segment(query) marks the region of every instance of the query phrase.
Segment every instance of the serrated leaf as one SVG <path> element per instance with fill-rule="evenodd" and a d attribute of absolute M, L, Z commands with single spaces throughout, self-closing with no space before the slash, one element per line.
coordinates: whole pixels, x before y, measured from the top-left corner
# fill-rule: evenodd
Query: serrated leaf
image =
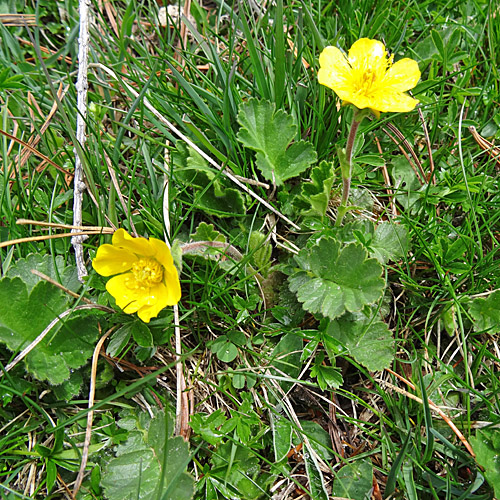
<path fill-rule="evenodd" d="M 282 185 L 284 181 L 300 174 L 316 161 L 317 156 L 311 144 L 302 140 L 289 145 L 296 138 L 297 128 L 293 118 L 282 110 L 276 111 L 273 103 L 251 99 L 240 105 L 237 119 L 241 127 L 237 136 L 239 141 L 256 152 L 256 164 L 264 177 L 269 180 L 274 182 L 277 186 Z"/>
<path fill-rule="evenodd" d="M 333 164 L 323 160 L 319 165 L 313 168 L 310 175 L 311 183 L 303 183 L 301 187 L 301 193 L 299 198 L 309 206 L 309 208 L 301 210 L 302 215 L 311 216 L 324 216 L 326 212 L 330 198 L 330 194 L 333 184 L 335 178 Z"/>
<path fill-rule="evenodd" d="M 0 342 L 5 343 L 10 350 L 17 352 L 28 345 L 62 312 L 68 307 L 68 300 L 61 290 L 46 282 L 37 283 L 29 294 L 25 283 L 19 278 L 3 278 L 0 283 Z M 70 377 L 70 370 L 78 368 L 87 362 L 92 354 L 98 334 L 96 321 L 91 318 L 75 317 L 64 322 L 59 322 L 41 342 L 24 358 L 25 368 L 37 379 L 46 380 L 55 385 L 59 384 Z"/>
<path fill-rule="evenodd" d="M 328 388 L 337 388 L 341 386 L 343 379 L 340 371 L 337 367 L 321 365 L 323 364 L 316 362 L 311 369 L 311 377 L 316 377 L 319 386 L 324 392 Z"/>
<path fill-rule="evenodd" d="M 96 318 L 82 316 L 69 319 L 63 324 L 55 336 L 51 333 L 26 357 L 25 362 L 27 371 L 33 374 L 38 380 L 47 380 L 54 385 L 62 383 L 69 378 L 72 371 L 86 364 L 92 355 L 99 332 Z"/>
<path fill-rule="evenodd" d="M 72 291 L 77 292 L 81 286 L 77 274 L 76 266 L 66 266 L 63 257 L 59 255 L 54 258 L 50 255 L 30 254 L 25 258 L 17 259 L 14 265 L 9 268 L 6 274 L 8 278 L 20 277 L 26 285 L 29 293 L 35 285 L 44 280 L 31 272 L 34 269 L 50 277 Z"/>
<path fill-rule="evenodd" d="M 232 486 L 239 495 L 231 494 L 228 495 L 229 491 L 226 491 L 223 498 L 239 498 L 247 500 L 256 500 L 261 497 L 265 490 L 265 483 L 270 476 L 262 472 L 259 464 L 259 460 L 254 454 L 252 450 L 246 447 L 240 446 L 228 441 L 220 446 L 216 453 L 212 455 L 213 467 L 210 474 L 214 478 L 221 479 L 224 483 Z M 223 492 L 218 485 L 219 491 Z"/>
<path fill-rule="evenodd" d="M 478 429 L 475 436 L 471 436 L 469 440 L 475 454 L 477 463 L 484 468 L 484 472 L 487 482 L 494 488 L 495 494 L 495 498 L 500 498 L 500 430 L 496 429 Z"/>
<path fill-rule="evenodd" d="M 476 332 L 481 331 L 487 331 L 493 334 L 500 332 L 500 291 L 497 290 L 491 294 L 486 298 L 479 297 L 474 299 L 469 309 L 471 315 L 475 321 L 474 324 L 474 329 Z"/>
<path fill-rule="evenodd" d="M 160 413 L 151 420 L 147 432 L 133 432 L 121 449 L 125 450 L 107 464 L 103 473 L 102 485 L 108 500 L 128 500 L 160 498 L 164 500 L 190 500 L 194 493 L 194 479 L 184 471 L 190 459 L 188 445 L 180 436 L 173 438 L 169 437 L 173 427 L 167 423 L 164 413 Z"/>
<path fill-rule="evenodd" d="M 225 236 L 215 229 L 213 224 L 208 224 L 202 221 L 198 226 L 195 232 L 191 237 L 193 241 L 209 241 L 226 242 Z"/>
<path fill-rule="evenodd" d="M 332 496 L 347 498 L 354 500 L 367 500 L 371 498 L 371 493 L 373 482 L 373 467 L 369 459 L 363 459 L 344 465 L 337 474 L 333 483 Z"/>
<path fill-rule="evenodd" d="M 209 167 L 205 159 L 190 147 L 189 151 L 183 143 L 177 142 L 177 149 L 172 156 L 175 167 L 175 174 L 177 179 L 195 190 L 195 205 L 207 213 L 221 217 L 226 217 L 245 214 L 245 209 L 244 198 L 240 191 L 225 186 L 222 181 Z"/>
<path fill-rule="evenodd" d="M 368 258 L 366 250 L 360 245 L 352 243 L 342 248 L 339 242 L 331 238 L 324 238 L 311 248 L 301 250 L 295 259 L 303 271 L 289 277 L 290 289 L 297 293 L 297 297 L 307 311 L 314 313 L 320 313 L 324 316 L 333 319 L 340 316 L 346 311 L 353 312 L 362 310 L 366 305 L 373 304 L 382 296 L 385 284 L 382 274 L 382 267 L 376 259 Z"/>
<path fill-rule="evenodd" d="M 370 247 L 370 253 L 375 257 L 383 264 L 384 264 L 391 260 L 395 260 L 407 254 L 409 245 L 408 230 L 403 226 L 394 224 L 387 222 L 382 222 L 375 228 L 375 232 Z"/>
<path fill-rule="evenodd" d="M 377 320 L 372 320 L 361 315 L 346 315 L 338 319 L 331 322 L 326 329 L 325 334 L 330 336 L 346 347 L 352 357 L 371 371 L 383 370 L 389 366 L 394 356 L 394 340 L 392 334 L 385 323 Z"/>

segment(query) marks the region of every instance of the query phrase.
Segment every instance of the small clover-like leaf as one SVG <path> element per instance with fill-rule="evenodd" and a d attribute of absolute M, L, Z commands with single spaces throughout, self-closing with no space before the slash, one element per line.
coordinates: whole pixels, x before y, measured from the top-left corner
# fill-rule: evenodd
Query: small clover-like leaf
<path fill-rule="evenodd" d="M 326 329 L 325 335 L 329 335 L 345 347 L 353 358 L 371 371 L 383 370 L 389 366 L 394 356 L 394 340 L 392 334 L 384 322 L 376 320 L 372 320 L 361 314 L 355 315 L 346 314 L 343 317 L 331 322 Z"/>
<path fill-rule="evenodd" d="M 238 140 L 257 153 L 256 164 L 264 177 L 278 185 L 282 185 L 284 181 L 300 174 L 316 161 L 316 153 L 311 144 L 303 140 L 290 144 L 296 136 L 297 127 L 292 116 L 281 110 L 275 110 L 274 104 L 256 99 L 251 99 L 239 106 L 238 121 L 241 127 L 238 133 Z"/>
<path fill-rule="evenodd" d="M 366 250 L 360 245 L 352 243 L 342 248 L 339 242 L 331 238 L 324 238 L 311 248 L 301 250 L 296 258 L 297 263 L 303 270 L 296 273 L 289 277 L 290 289 L 297 293 L 297 297 L 307 311 L 314 313 L 320 313 L 324 316 L 334 319 L 347 311 L 354 312 L 360 311 L 367 305 L 375 303 L 382 295 L 385 284 L 382 274 L 382 267 L 376 259 L 368 258 Z"/>

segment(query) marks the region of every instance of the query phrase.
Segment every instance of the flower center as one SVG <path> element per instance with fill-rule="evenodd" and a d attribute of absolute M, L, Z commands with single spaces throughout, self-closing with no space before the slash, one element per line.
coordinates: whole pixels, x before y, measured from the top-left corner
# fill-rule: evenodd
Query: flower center
<path fill-rule="evenodd" d="M 128 280 L 127 285 L 130 288 L 143 288 L 150 287 L 162 281 L 163 277 L 163 268 L 159 262 L 151 258 L 146 258 L 142 257 L 133 264 L 131 271 L 133 276 Z"/>
<path fill-rule="evenodd" d="M 360 76 L 358 83 L 357 93 L 360 94 L 368 95 L 371 91 L 377 78 L 377 72 L 371 68 L 367 68 Z"/>

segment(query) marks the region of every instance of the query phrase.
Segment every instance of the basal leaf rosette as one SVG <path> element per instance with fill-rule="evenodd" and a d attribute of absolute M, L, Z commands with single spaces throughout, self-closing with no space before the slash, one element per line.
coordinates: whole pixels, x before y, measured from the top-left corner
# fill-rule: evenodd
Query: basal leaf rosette
<path fill-rule="evenodd" d="M 382 276 L 383 270 L 381 265 L 375 258 L 368 258 L 367 252 L 361 245 L 353 243 L 342 248 L 340 242 L 332 238 L 324 238 L 311 248 L 301 250 L 295 258 L 301 270 L 289 277 L 290 289 L 297 294 L 298 299 L 306 310 L 312 313 L 320 313 L 324 316 L 334 319 L 347 312 L 359 312 L 367 305 L 375 303 L 383 294 L 385 282 Z"/>
<path fill-rule="evenodd" d="M 123 229 L 118 229 L 113 235 L 111 244 L 105 244 L 100 246 L 92 263 L 94 269 L 103 276 L 114 276 L 106 283 L 106 289 L 115 299 L 118 306 L 127 314 L 137 313 L 140 319 L 147 323 L 165 307 L 177 304 L 181 296 L 180 281 L 169 248 L 163 241 L 153 238 L 135 238 L 131 236 Z"/>
<path fill-rule="evenodd" d="M 359 109 L 370 109 L 378 117 L 381 112 L 407 112 L 414 109 L 418 101 L 405 93 L 416 86 L 421 75 L 417 62 L 409 58 L 402 59 L 393 64 L 393 56 L 389 57 L 383 42 L 366 38 L 362 38 L 355 42 L 349 50 L 347 56 L 336 47 L 329 46 L 324 49 L 319 58 L 320 68 L 318 72 L 319 83 L 328 87 L 334 91 L 345 104 L 352 104 Z"/>

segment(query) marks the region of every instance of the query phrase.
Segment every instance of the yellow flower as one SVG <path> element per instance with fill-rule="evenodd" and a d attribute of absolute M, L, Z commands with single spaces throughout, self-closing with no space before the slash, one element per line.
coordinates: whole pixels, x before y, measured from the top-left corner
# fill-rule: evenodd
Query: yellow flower
<path fill-rule="evenodd" d="M 408 58 L 402 59 L 393 64 L 393 56 L 389 57 L 383 43 L 376 40 L 362 38 L 354 43 L 348 53 L 347 58 L 338 48 L 331 46 L 326 47 L 321 54 L 319 59 L 320 67 L 318 74 L 319 83 L 332 89 L 346 104 L 351 103 L 359 109 L 370 108 L 378 118 L 380 112 L 407 112 L 413 110 L 418 101 L 403 92 L 414 88 L 420 77 L 420 73 L 417 62 Z"/>
<path fill-rule="evenodd" d="M 165 242 L 158 239 L 133 238 L 123 229 L 118 229 L 113 235 L 111 244 L 100 245 L 92 264 L 96 272 L 104 276 L 116 275 L 107 282 L 106 289 L 115 299 L 117 304 L 125 313 L 130 314 L 137 312 L 140 319 L 147 323 L 167 306 L 177 304 L 181 296 L 180 282 L 170 251 Z"/>

